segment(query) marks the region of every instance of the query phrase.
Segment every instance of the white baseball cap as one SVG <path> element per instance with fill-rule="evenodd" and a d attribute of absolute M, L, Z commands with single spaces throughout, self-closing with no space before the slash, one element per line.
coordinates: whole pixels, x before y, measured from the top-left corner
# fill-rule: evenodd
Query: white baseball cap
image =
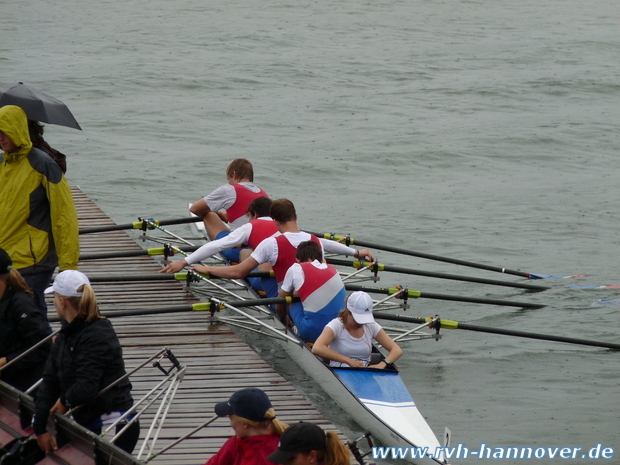
<path fill-rule="evenodd" d="M 87 276 L 79 271 L 75 270 L 66 270 L 59 273 L 54 280 L 53 285 L 44 290 L 44 294 L 50 294 L 54 292 L 66 297 L 82 297 L 82 291 L 78 290 L 85 284 L 91 285 Z"/>
<path fill-rule="evenodd" d="M 366 292 L 360 291 L 356 291 L 349 295 L 347 302 L 347 307 L 351 312 L 354 319 L 358 324 L 365 324 L 375 322 L 372 312 L 373 306 L 373 302 L 370 296 Z"/>

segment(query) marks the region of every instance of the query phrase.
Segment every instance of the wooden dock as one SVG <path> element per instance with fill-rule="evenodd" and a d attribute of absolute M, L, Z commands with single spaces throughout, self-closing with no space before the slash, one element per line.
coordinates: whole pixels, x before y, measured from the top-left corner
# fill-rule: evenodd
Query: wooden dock
<path fill-rule="evenodd" d="M 212 324 L 207 312 L 188 312 L 155 315 L 125 316 L 111 319 L 123 347 L 125 362 L 129 371 L 164 347 L 170 348 L 181 364 L 188 366 L 187 374 L 180 385 L 162 430 L 155 450 L 159 450 L 212 417 L 214 403 L 227 399 L 236 390 L 247 387 L 257 387 L 267 392 L 274 406 L 278 418 L 291 424 L 301 420 L 314 422 L 327 430 L 337 431 L 304 396 L 264 361 L 225 324 Z M 197 303 L 198 299 L 184 289 L 184 284 L 176 281 L 125 281 L 121 282 L 93 284 L 103 313 L 146 307 Z M 217 420 L 180 444 L 149 462 L 155 464 L 196 465 L 207 461 L 233 433 L 226 418 Z M 151 256 L 80 261 L 79 269 L 87 274 L 121 274 L 156 273 L 161 267 Z M 124 231 L 80 235 L 81 254 L 138 250 L 143 248 Z M 72 188 L 81 228 L 115 224 L 79 188 Z M 142 396 L 164 377 L 158 369 L 148 366 L 131 376 L 134 400 Z M 142 438 L 146 432 L 149 415 L 142 420 Z M 49 302 L 50 317 L 54 312 L 53 305 Z M 142 440 L 136 445 L 135 456 L 141 445 Z"/>

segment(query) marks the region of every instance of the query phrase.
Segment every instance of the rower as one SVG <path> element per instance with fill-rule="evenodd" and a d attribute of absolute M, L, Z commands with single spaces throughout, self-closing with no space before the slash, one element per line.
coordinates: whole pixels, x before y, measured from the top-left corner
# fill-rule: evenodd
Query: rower
<path fill-rule="evenodd" d="M 251 202 L 248 207 L 248 216 L 249 222 L 236 229 L 229 234 L 207 243 L 191 254 L 182 260 L 168 264 L 166 267 L 159 271 L 161 273 L 176 273 L 182 270 L 186 266 L 194 264 L 206 259 L 220 252 L 232 249 L 238 246 L 247 245 L 250 249 L 254 249 L 265 239 L 279 233 L 277 227 L 269 215 L 269 213 L 272 202 L 268 197 L 258 197 Z"/>
<path fill-rule="evenodd" d="M 296 253 L 296 262 L 287 271 L 278 296 L 282 297 L 298 295 L 302 301 L 291 305 L 288 311 L 288 318 L 285 304 L 276 304 L 276 310 L 282 322 L 286 325 L 294 324 L 300 337 L 310 343 L 314 343 L 324 328 L 345 306 L 346 293 L 344 285 L 337 270 L 333 266 L 323 263 L 322 251 L 318 244 L 312 241 L 307 241 L 299 244 Z"/>
<path fill-rule="evenodd" d="M 339 313 L 338 317 L 329 322 L 312 347 L 312 353 L 329 361 L 330 366 L 335 367 L 349 366 L 354 367 L 366 367 L 383 369 L 388 368 L 404 353 L 393 339 L 375 321 L 373 315 L 373 301 L 367 293 L 362 291 L 355 291 L 346 299 L 346 308 Z M 372 342 L 373 337 L 385 349 L 390 352 L 387 357 L 375 364 L 371 364 Z"/>
<path fill-rule="evenodd" d="M 274 200 L 269 213 L 281 235 L 273 236 L 262 241 L 250 256 L 237 265 L 223 267 L 219 266 L 194 266 L 194 271 L 230 279 L 240 279 L 244 277 L 260 264 L 271 263 L 279 287 L 283 280 L 287 271 L 295 262 L 296 247 L 302 242 L 311 240 L 317 243 L 325 251 L 341 255 L 352 255 L 356 258 L 360 258 L 370 261 L 375 260 L 369 250 L 365 249 L 358 250 L 340 243 L 326 239 L 320 239 L 315 236 L 300 230 L 297 224 L 297 216 L 293 203 L 287 199 Z M 279 290 L 275 286 L 265 290 L 267 297 L 277 297 Z"/>
<path fill-rule="evenodd" d="M 267 193 L 253 183 L 253 166 L 247 159 L 239 158 L 232 161 L 226 171 L 227 184 L 219 187 L 208 195 L 191 205 L 190 212 L 197 216 L 202 217 L 209 239 L 214 240 L 223 238 L 239 227 L 248 222 L 247 213 L 248 205 L 257 197 L 268 197 Z M 239 262 L 239 249 L 232 249 L 222 253 L 226 258 L 235 262 Z"/>

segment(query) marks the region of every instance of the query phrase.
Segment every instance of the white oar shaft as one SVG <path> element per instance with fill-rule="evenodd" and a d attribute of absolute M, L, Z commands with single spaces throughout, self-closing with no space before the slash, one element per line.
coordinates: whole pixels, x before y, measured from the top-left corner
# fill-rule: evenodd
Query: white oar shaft
<path fill-rule="evenodd" d="M 214 299 L 217 303 L 238 313 L 264 328 L 269 330 L 270 332 L 277 333 L 278 336 L 282 336 L 291 342 L 298 344 L 303 344 L 301 341 L 287 334 L 282 332 L 276 328 L 267 324 L 260 320 L 237 308 L 223 301 L 217 300 L 219 299 Z"/>
<path fill-rule="evenodd" d="M 166 229 L 160 226 L 150 219 L 145 219 L 144 221 L 151 226 L 159 230 L 180 241 L 181 242 L 191 246 L 194 245 L 194 244 L 177 235 Z"/>
<path fill-rule="evenodd" d="M 435 322 L 440 317 L 436 316 L 431 320 L 427 323 L 422 324 L 419 326 L 409 330 L 402 334 L 393 338 L 394 341 L 397 341 L 406 337 L 413 333 L 415 333 L 420 330 L 426 327 L 430 324 Z"/>
<path fill-rule="evenodd" d="M 375 264 L 370 264 L 370 265 L 363 267 L 356 271 L 345 276 L 342 280 L 344 282 L 356 276 L 364 271 L 365 271 L 372 267 Z"/>
<path fill-rule="evenodd" d="M 375 302 L 373 305 L 375 307 L 380 305 L 391 299 L 401 295 L 402 292 L 399 291 L 399 292 L 389 295 L 383 299 L 380 300 Z"/>

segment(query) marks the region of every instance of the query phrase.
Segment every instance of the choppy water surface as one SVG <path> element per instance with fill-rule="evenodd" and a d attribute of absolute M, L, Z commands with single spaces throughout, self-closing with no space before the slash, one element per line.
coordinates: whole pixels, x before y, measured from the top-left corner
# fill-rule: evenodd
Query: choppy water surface
<path fill-rule="evenodd" d="M 329 2 L 156 0 L 127 2 L 94 0 L 46 2 L 23 0 L 2 5 L 0 38 L 1 82 L 23 81 L 66 101 L 83 128 L 82 132 L 48 125 L 47 140 L 69 156 L 69 177 L 118 222 L 130 222 L 140 215 L 167 218 L 185 215 L 185 206 L 224 182 L 223 172 L 231 159 L 242 156 L 254 161 L 257 182 L 274 197 L 288 197 L 296 204 L 302 227 L 349 234 L 360 239 L 524 271 L 559 275 L 588 274 L 580 280 L 546 280 L 553 289 L 535 295 L 498 287 L 400 275 L 384 275 L 380 285 L 402 284 L 429 292 L 537 302 L 549 305 L 538 311 L 420 299 L 408 313 L 413 316 L 439 313 L 444 318 L 482 325 L 617 342 L 619 306 L 591 306 L 596 300 L 619 298 L 618 291 L 567 289 L 568 284 L 618 284 L 618 180 L 620 71 L 619 3 L 606 1 L 417 1 Z M 422 411 L 439 436 L 447 425 L 453 432 L 453 441 L 475 449 L 482 442 L 492 446 L 574 446 L 588 449 L 600 444 L 620 450 L 617 432 L 620 354 L 606 350 L 462 331 L 445 332 L 443 341 L 409 344 L 400 368 Z M 499 279 L 502 275 L 379 252 L 382 263 Z"/>

